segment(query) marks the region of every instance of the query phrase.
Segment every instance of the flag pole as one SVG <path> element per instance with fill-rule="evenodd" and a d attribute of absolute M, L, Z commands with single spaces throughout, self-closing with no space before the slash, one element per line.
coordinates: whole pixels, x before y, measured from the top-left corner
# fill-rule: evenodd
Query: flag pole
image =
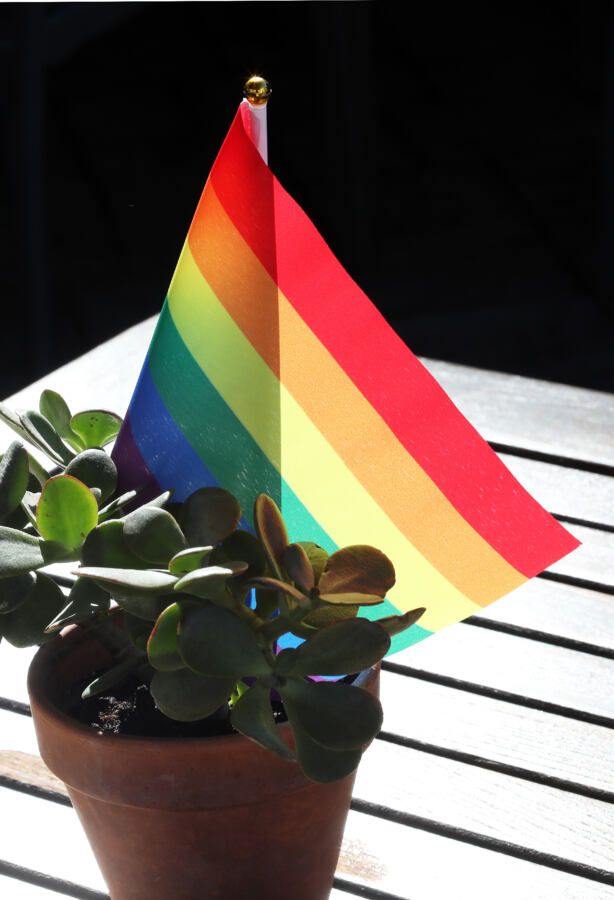
<path fill-rule="evenodd" d="M 249 78 L 246 82 L 243 89 L 244 121 L 250 136 L 265 163 L 268 163 L 267 124 L 267 103 L 272 91 L 269 82 L 261 76 L 256 75 Z"/>

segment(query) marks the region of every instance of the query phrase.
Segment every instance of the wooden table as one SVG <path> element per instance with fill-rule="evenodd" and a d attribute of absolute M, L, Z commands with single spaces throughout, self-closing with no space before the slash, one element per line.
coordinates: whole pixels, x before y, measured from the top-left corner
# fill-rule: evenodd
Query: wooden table
<path fill-rule="evenodd" d="M 385 729 L 362 760 L 332 897 L 403 898 L 414 900 L 533 900 L 614 898 L 614 425 L 614 396 L 438 362 L 428 362 L 429 368 L 526 487 L 583 541 L 583 546 L 543 575 L 464 622 L 385 662 L 382 681 Z M 0 654 L 0 896 L 9 900 L 58 897 L 104 898 L 105 886 L 61 784 L 48 773 L 38 758 L 24 685 L 30 652 L 18 651 L 3 643 Z M 33 406 L 43 386 L 64 393 L 74 410 L 99 405 L 124 412 L 154 326 L 149 319 L 9 399 L 14 406 Z"/>

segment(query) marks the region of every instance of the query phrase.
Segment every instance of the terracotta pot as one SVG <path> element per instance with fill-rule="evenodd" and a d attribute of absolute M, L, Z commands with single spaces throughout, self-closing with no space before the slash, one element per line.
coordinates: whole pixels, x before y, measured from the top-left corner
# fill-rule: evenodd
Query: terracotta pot
<path fill-rule="evenodd" d="M 40 648 L 31 665 L 27 683 L 41 756 L 53 773 L 65 782 L 73 802 L 114 900 L 324 900 L 329 896 L 356 773 L 325 786 L 308 781 L 296 764 L 281 759 L 239 735 L 186 739 L 101 735 L 63 713 L 57 706 L 65 688 L 93 670 L 109 664 L 109 653 L 93 636 L 76 629 Z M 377 694 L 379 687 L 379 667 L 362 672 L 357 683 Z"/>

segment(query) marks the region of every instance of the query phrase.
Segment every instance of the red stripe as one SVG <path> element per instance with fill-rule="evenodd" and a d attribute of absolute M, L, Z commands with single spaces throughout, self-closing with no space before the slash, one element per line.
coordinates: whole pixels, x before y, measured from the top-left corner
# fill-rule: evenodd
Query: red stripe
<path fill-rule="evenodd" d="M 272 175 L 247 135 L 238 112 L 210 175 L 216 191 L 232 221 L 293 306 L 415 459 L 468 522 L 514 567 L 530 578 L 577 546 L 578 542 L 529 495 L 460 412 L 431 375 L 396 334 L 361 289 L 344 270 L 306 215 Z M 271 198 L 274 198 L 275 240 L 271 240 Z"/>

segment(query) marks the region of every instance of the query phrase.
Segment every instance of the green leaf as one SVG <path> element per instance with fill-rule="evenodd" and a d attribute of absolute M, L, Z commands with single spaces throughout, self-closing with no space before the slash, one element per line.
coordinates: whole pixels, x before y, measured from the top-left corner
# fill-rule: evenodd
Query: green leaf
<path fill-rule="evenodd" d="M 279 688 L 287 715 L 294 729 L 296 723 L 316 742 L 330 750 L 357 750 L 372 740 L 381 728 L 383 717 L 382 709 L 378 699 L 364 689 L 342 682 L 314 682 L 289 677 Z"/>
<path fill-rule="evenodd" d="M 278 655 L 276 669 L 280 675 L 343 675 L 349 673 L 357 673 L 377 663 L 383 658 L 390 648 L 390 638 L 378 624 L 363 618 L 358 618 L 333 624 L 317 632 L 297 648 L 291 656 L 286 657 L 283 653 Z"/>
<path fill-rule="evenodd" d="M 35 577 L 29 573 L 9 578 L 4 578 L 0 580 L 0 614 L 4 615 L 9 613 L 16 609 L 27 599 L 35 583 Z M 1 633 L 1 624 L 0 626 L 0 635 Z"/>
<path fill-rule="evenodd" d="M 120 596 L 115 596 L 115 598 L 121 608 L 132 616 L 150 623 L 155 622 L 166 607 L 175 600 L 174 595 L 170 594 L 143 593 L 141 594 L 131 594 Z"/>
<path fill-rule="evenodd" d="M 181 509 L 180 518 L 180 524 L 190 546 L 199 545 L 215 545 L 229 536 L 237 526 L 241 516 L 240 505 L 233 495 L 221 488 L 211 487 L 204 487 L 196 491 L 186 500 Z"/>
<path fill-rule="evenodd" d="M 162 671 L 172 671 L 185 668 L 185 664 L 179 653 L 177 646 L 179 626 L 182 614 L 182 609 L 179 603 L 175 602 L 168 606 L 159 616 L 150 635 L 147 645 L 147 651 L 150 664 L 156 669 Z"/>
<path fill-rule="evenodd" d="M 100 567 L 139 569 L 144 569 L 147 565 L 144 561 L 131 552 L 124 537 L 122 520 L 112 520 L 99 525 L 88 534 L 81 552 L 81 559 L 82 565 L 89 567 L 93 566 Z"/>
<path fill-rule="evenodd" d="M 81 567 L 75 574 L 81 577 L 90 578 L 107 589 L 113 597 L 121 598 L 144 593 L 163 593 L 171 590 L 177 579 L 168 573 L 152 570 L 144 570 L 107 567 Z"/>
<path fill-rule="evenodd" d="M 84 449 L 84 445 L 75 433 L 71 430 L 70 423 L 72 415 L 66 402 L 60 394 L 51 390 L 44 390 L 41 395 L 39 402 L 39 409 L 41 414 L 48 420 L 59 436 L 78 452 Z"/>
<path fill-rule="evenodd" d="M 324 603 L 307 615 L 302 621 L 303 624 L 317 629 L 325 628 L 338 622 L 355 618 L 360 610 L 359 606 L 351 604 L 347 605 Z"/>
<path fill-rule="evenodd" d="M 0 578 L 12 577 L 20 575 L 42 567 L 47 563 L 43 550 L 42 542 L 39 538 L 5 526 L 0 526 Z"/>
<path fill-rule="evenodd" d="M 326 568 L 320 579 L 319 586 L 321 594 L 344 593 L 376 594 L 383 598 L 395 583 L 395 572 L 392 563 L 381 551 L 366 545 L 356 545 L 343 548 L 332 554 L 327 561 Z"/>
<path fill-rule="evenodd" d="M 122 614 L 125 627 L 131 642 L 138 649 L 146 653 L 147 643 L 151 630 L 151 621 L 146 621 L 140 618 L 131 615 L 124 610 Z"/>
<path fill-rule="evenodd" d="M 23 439 L 29 440 L 29 437 L 23 426 L 19 415 L 4 404 L 0 402 L 0 419 Z"/>
<path fill-rule="evenodd" d="M 336 605 L 374 605 L 382 603 L 384 598 L 378 595 L 367 594 L 352 592 L 354 593 L 331 593 L 321 594 L 319 599 L 324 602 Z"/>
<path fill-rule="evenodd" d="M 244 692 L 232 709 L 230 719 L 232 725 L 236 730 L 265 748 L 272 751 L 283 758 L 291 760 L 295 758 L 294 754 L 286 744 L 281 736 L 275 721 L 271 705 L 270 688 L 263 686 L 260 682 L 256 682 L 251 688 Z"/>
<path fill-rule="evenodd" d="M 185 668 L 177 671 L 155 672 L 150 685 L 150 690 L 156 704 L 163 714 L 173 719 L 181 721 L 195 721 L 211 715 L 227 702 L 235 682 L 235 678 L 213 678 L 199 675 L 189 669 Z"/>
<path fill-rule="evenodd" d="M 184 575 L 175 585 L 175 591 L 179 591 L 224 605 L 234 602 L 227 589 L 227 583 L 233 576 L 242 574 L 247 568 L 247 564 L 243 562 L 229 562 L 225 567 L 219 566 L 211 566 L 195 570 Z"/>
<path fill-rule="evenodd" d="M 296 744 L 297 760 L 306 776 L 314 781 L 322 783 L 329 783 L 345 777 L 355 771 L 359 764 L 362 754 L 362 749 L 339 751 L 327 749 L 312 739 L 298 721 L 291 724 Z"/>
<path fill-rule="evenodd" d="M 28 411 L 20 415 L 21 422 L 28 439 L 48 456 L 60 465 L 66 465 L 75 455 L 63 442 L 58 434 L 46 418 L 36 411 Z"/>
<path fill-rule="evenodd" d="M 395 615 L 383 618 L 377 620 L 377 624 L 385 630 L 388 635 L 393 636 L 407 629 L 420 619 L 422 615 L 426 612 L 426 608 L 422 607 L 411 610 L 402 615 Z"/>
<path fill-rule="evenodd" d="M 258 644 L 256 635 L 252 628 L 234 612 L 216 606 L 191 609 L 187 611 L 181 625 L 179 636 L 179 650 L 187 665 L 200 674 L 220 677 L 225 676 L 232 676 L 237 680 L 245 675 L 271 675 L 271 668 Z"/>
<path fill-rule="evenodd" d="M 81 546 L 89 533 L 96 525 L 98 520 L 98 507 L 95 499 L 88 488 L 80 481 L 69 475 L 61 475 L 50 478 L 44 485 L 36 513 L 37 529 L 44 539 L 59 543 L 71 549 Z"/>
<path fill-rule="evenodd" d="M 12 612 L 0 617 L 0 632 L 5 639 L 14 646 L 20 648 L 32 646 L 45 642 L 49 637 L 45 634 L 45 627 L 54 619 L 65 604 L 65 597 L 58 585 L 49 577 L 41 573 L 37 573 L 35 585 L 25 600 Z"/>
<path fill-rule="evenodd" d="M 110 599 L 109 594 L 93 582 L 85 579 L 78 578 L 73 585 L 68 596 L 66 604 L 45 629 L 46 634 L 55 633 L 70 624 L 86 622 L 108 611 L 110 606 Z"/>
<path fill-rule="evenodd" d="M 142 664 L 143 660 L 140 656 L 135 654 L 124 660 L 103 673 L 89 684 L 84 690 L 81 695 L 81 699 L 86 700 L 94 696 L 98 695 L 119 684 L 132 674 Z"/>
<path fill-rule="evenodd" d="M 173 494 L 173 489 L 171 489 L 166 491 L 154 498 L 148 501 L 143 505 L 146 507 L 151 507 L 162 508 L 166 507 L 169 501 Z M 143 488 L 139 488 L 139 492 L 140 490 Z"/>
<path fill-rule="evenodd" d="M 328 552 L 314 542 L 302 541 L 297 543 L 302 547 L 306 554 L 312 567 L 315 583 L 317 586 L 324 570 L 329 556 Z"/>
<path fill-rule="evenodd" d="M 276 576 L 281 578 L 283 574 L 282 559 L 283 553 L 289 542 L 286 527 L 279 509 L 273 499 L 265 494 L 260 494 L 256 499 L 254 507 L 254 522 L 258 536 L 261 542 L 272 570 Z"/>
<path fill-rule="evenodd" d="M 181 551 L 172 558 L 169 563 L 169 569 L 170 573 L 179 577 L 202 567 L 205 562 L 207 562 L 213 549 L 211 546 L 189 548 Z"/>
<path fill-rule="evenodd" d="M 117 469 L 112 459 L 105 451 L 97 449 L 90 449 L 79 453 L 67 466 L 65 474 L 73 476 L 92 489 L 97 488 L 101 491 L 101 501 L 105 502 L 115 491 L 117 484 Z"/>
<path fill-rule="evenodd" d="M 128 515 L 123 521 L 124 527 L 124 536 L 130 550 L 150 564 L 166 565 L 173 556 L 185 548 L 185 538 L 175 519 L 165 510 L 155 507 L 141 507 Z"/>
<path fill-rule="evenodd" d="M 288 594 L 300 603 L 305 603 L 305 597 L 299 589 L 290 584 L 279 579 L 262 576 L 248 580 L 248 586 L 266 590 L 280 592 Z"/>
<path fill-rule="evenodd" d="M 27 450 L 17 441 L 13 441 L 4 454 L 0 463 L 0 520 L 4 519 L 17 509 L 28 487 L 29 475 L 29 466 Z"/>
<path fill-rule="evenodd" d="M 89 410 L 75 414 L 70 421 L 70 427 L 80 440 L 86 449 L 95 448 L 101 448 L 114 439 L 119 431 L 123 420 L 114 413 L 103 410 Z"/>
<path fill-rule="evenodd" d="M 131 490 L 121 495 L 99 510 L 99 523 L 112 519 L 116 516 L 116 514 L 121 512 L 123 507 L 127 505 L 138 496 L 138 490 Z"/>
<path fill-rule="evenodd" d="M 289 576 L 303 592 L 307 593 L 315 586 L 315 580 L 313 570 L 308 557 L 304 549 L 300 545 L 295 543 L 287 546 L 282 553 L 282 563 L 283 567 Z"/>
<path fill-rule="evenodd" d="M 267 563 L 266 556 L 258 539 L 252 534 L 246 531 L 238 529 L 222 542 L 221 546 L 215 548 L 211 556 L 211 564 L 223 566 L 230 561 L 241 560 L 248 564 L 248 568 L 245 574 L 246 578 L 262 575 L 266 571 Z"/>

